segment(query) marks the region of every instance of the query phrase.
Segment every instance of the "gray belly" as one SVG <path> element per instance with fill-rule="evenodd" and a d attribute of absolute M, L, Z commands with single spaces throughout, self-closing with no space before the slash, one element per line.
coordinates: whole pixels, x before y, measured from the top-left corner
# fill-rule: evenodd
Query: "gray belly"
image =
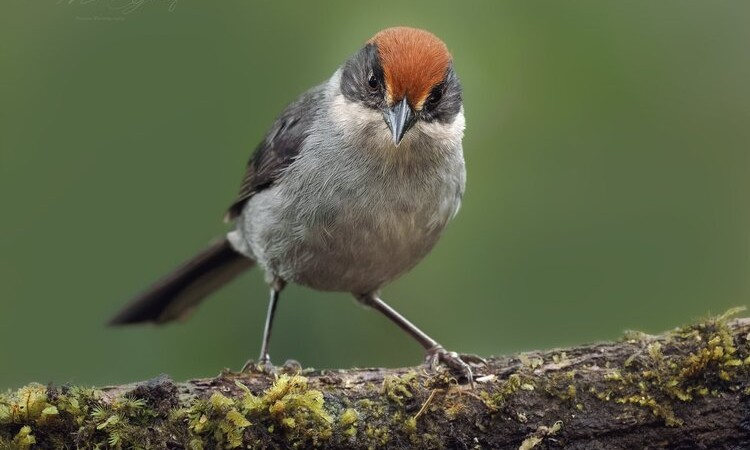
<path fill-rule="evenodd" d="M 458 207 L 457 187 L 446 186 L 427 195 L 398 195 L 358 200 L 356 195 L 338 196 L 339 200 L 329 197 L 324 200 L 309 198 L 292 197 L 275 187 L 260 193 L 250 200 L 230 239 L 240 251 L 257 260 L 266 270 L 269 280 L 277 277 L 319 290 L 352 292 L 358 294 L 372 292 L 411 269 L 432 249 L 447 222 Z"/>
<path fill-rule="evenodd" d="M 443 227 L 429 227 L 430 218 L 425 216 L 422 211 L 413 212 L 380 210 L 362 214 L 355 218 L 345 213 L 329 223 L 316 225 L 309 230 L 307 237 L 299 242 L 299 251 L 304 255 L 300 264 L 290 268 L 295 282 L 321 290 L 345 291 L 357 293 L 367 293 L 377 289 L 408 271 L 422 259 L 434 246 Z"/>

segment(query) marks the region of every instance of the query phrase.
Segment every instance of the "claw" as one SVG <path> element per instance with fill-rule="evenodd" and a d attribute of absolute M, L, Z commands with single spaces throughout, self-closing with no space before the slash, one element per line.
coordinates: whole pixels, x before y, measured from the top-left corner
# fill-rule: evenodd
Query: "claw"
<path fill-rule="evenodd" d="M 473 389 L 474 383 L 472 370 L 470 364 L 482 365 L 487 363 L 484 359 L 476 355 L 462 354 L 447 351 L 441 346 L 437 346 L 427 351 L 425 362 L 429 370 L 436 371 L 438 367 L 442 362 L 450 371 L 466 379 Z"/>
<path fill-rule="evenodd" d="M 263 358 L 257 362 L 252 359 L 247 360 L 240 371 L 243 373 L 252 373 L 268 375 L 275 375 L 278 370 L 271 362 L 269 358 Z"/>
<path fill-rule="evenodd" d="M 477 355 L 473 354 L 468 354 L 462 353 L 458 355 L 463 361 L 470 364 L 479 366 L 483 366 L 487 365 L 487 360 Z"/>
<path fill-rule="evenodd" d="M 282 373 L 293 374 L 297 374 L 301 372 L 302 368 L 301 364 L 297 361 L 293 359 L 289 359 L 278 369 Z"/>

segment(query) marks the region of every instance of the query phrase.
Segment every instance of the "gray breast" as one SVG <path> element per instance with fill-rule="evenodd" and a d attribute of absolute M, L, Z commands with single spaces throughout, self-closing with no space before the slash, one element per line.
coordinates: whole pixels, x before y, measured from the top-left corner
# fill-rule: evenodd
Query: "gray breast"
<path fill-rule="evenodd" d="M 431 250 L 448 221 L 457 211 L 463 191 L 465 175 L 460 142 L 430 139 L 417 125 L 398 148 L 393 148 L 387 130 L 379 129 L 380 124 L 375 121 L 361 125 L 357 132 L 335 134 L 335 138 L 317 141 L 312 137 L 275 185 L 259 193 L 248 202 L 230 239 L 239 250 L 257 260 L 266 270 L 269 278 L 277 277 L 321 290 L 367 293 L 375 290 L 409 270 Z M 330 130 L 338 125 L 323 120 L 315 126 L 329 128 L 325 134 L 312 132 L 312 136 L 331 135 Z M 381 132 L 385 139 L 367 137 Z"/>

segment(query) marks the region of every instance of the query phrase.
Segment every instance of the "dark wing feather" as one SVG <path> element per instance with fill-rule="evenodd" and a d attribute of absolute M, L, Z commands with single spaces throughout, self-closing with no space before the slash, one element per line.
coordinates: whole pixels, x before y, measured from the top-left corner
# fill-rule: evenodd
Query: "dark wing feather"
<path fill-rule="evenodd" d="M 226 213 L 225 220 L 233 220 L 239 216 L 245 204 L 252 196 L 273 184 L 281 175 L 298 154 L 309 132 L 310 127 L 315 117 L 316 107 L 320 102 L 323 93 L 324 85 L 309 90 L 293 103 L 288 106 L 274 123 L 249 160 L 244 178 L 241 185 L 239 194 Z"/>

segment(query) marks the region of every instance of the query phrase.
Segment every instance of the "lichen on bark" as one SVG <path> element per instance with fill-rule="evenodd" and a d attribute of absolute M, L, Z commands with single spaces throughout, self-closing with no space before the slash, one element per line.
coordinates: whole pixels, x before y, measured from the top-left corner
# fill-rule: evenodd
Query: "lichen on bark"
<path fill-rule="evenodd" d="M 618 342 L 492 358 L 486 366 L 477 368 L 475 388 L 459 384 L 446 371 L 429 374 L 421 367 L 398 369 L 307 370 L 276 375 L 224 372 L 214 378 L 177 383 L 164 376 L 141 383 L 99 388 L 31 384 L 0 396 L 0 449 L 49 449 L 72 448 L 118 449 L 319 448 L 350 449 L 407 448 L 537 449 L 554 448 L 749 448 L 750 436 L 750 319 L 731 320 L 727 314 L 657 336 L 631 332 Z"/>

